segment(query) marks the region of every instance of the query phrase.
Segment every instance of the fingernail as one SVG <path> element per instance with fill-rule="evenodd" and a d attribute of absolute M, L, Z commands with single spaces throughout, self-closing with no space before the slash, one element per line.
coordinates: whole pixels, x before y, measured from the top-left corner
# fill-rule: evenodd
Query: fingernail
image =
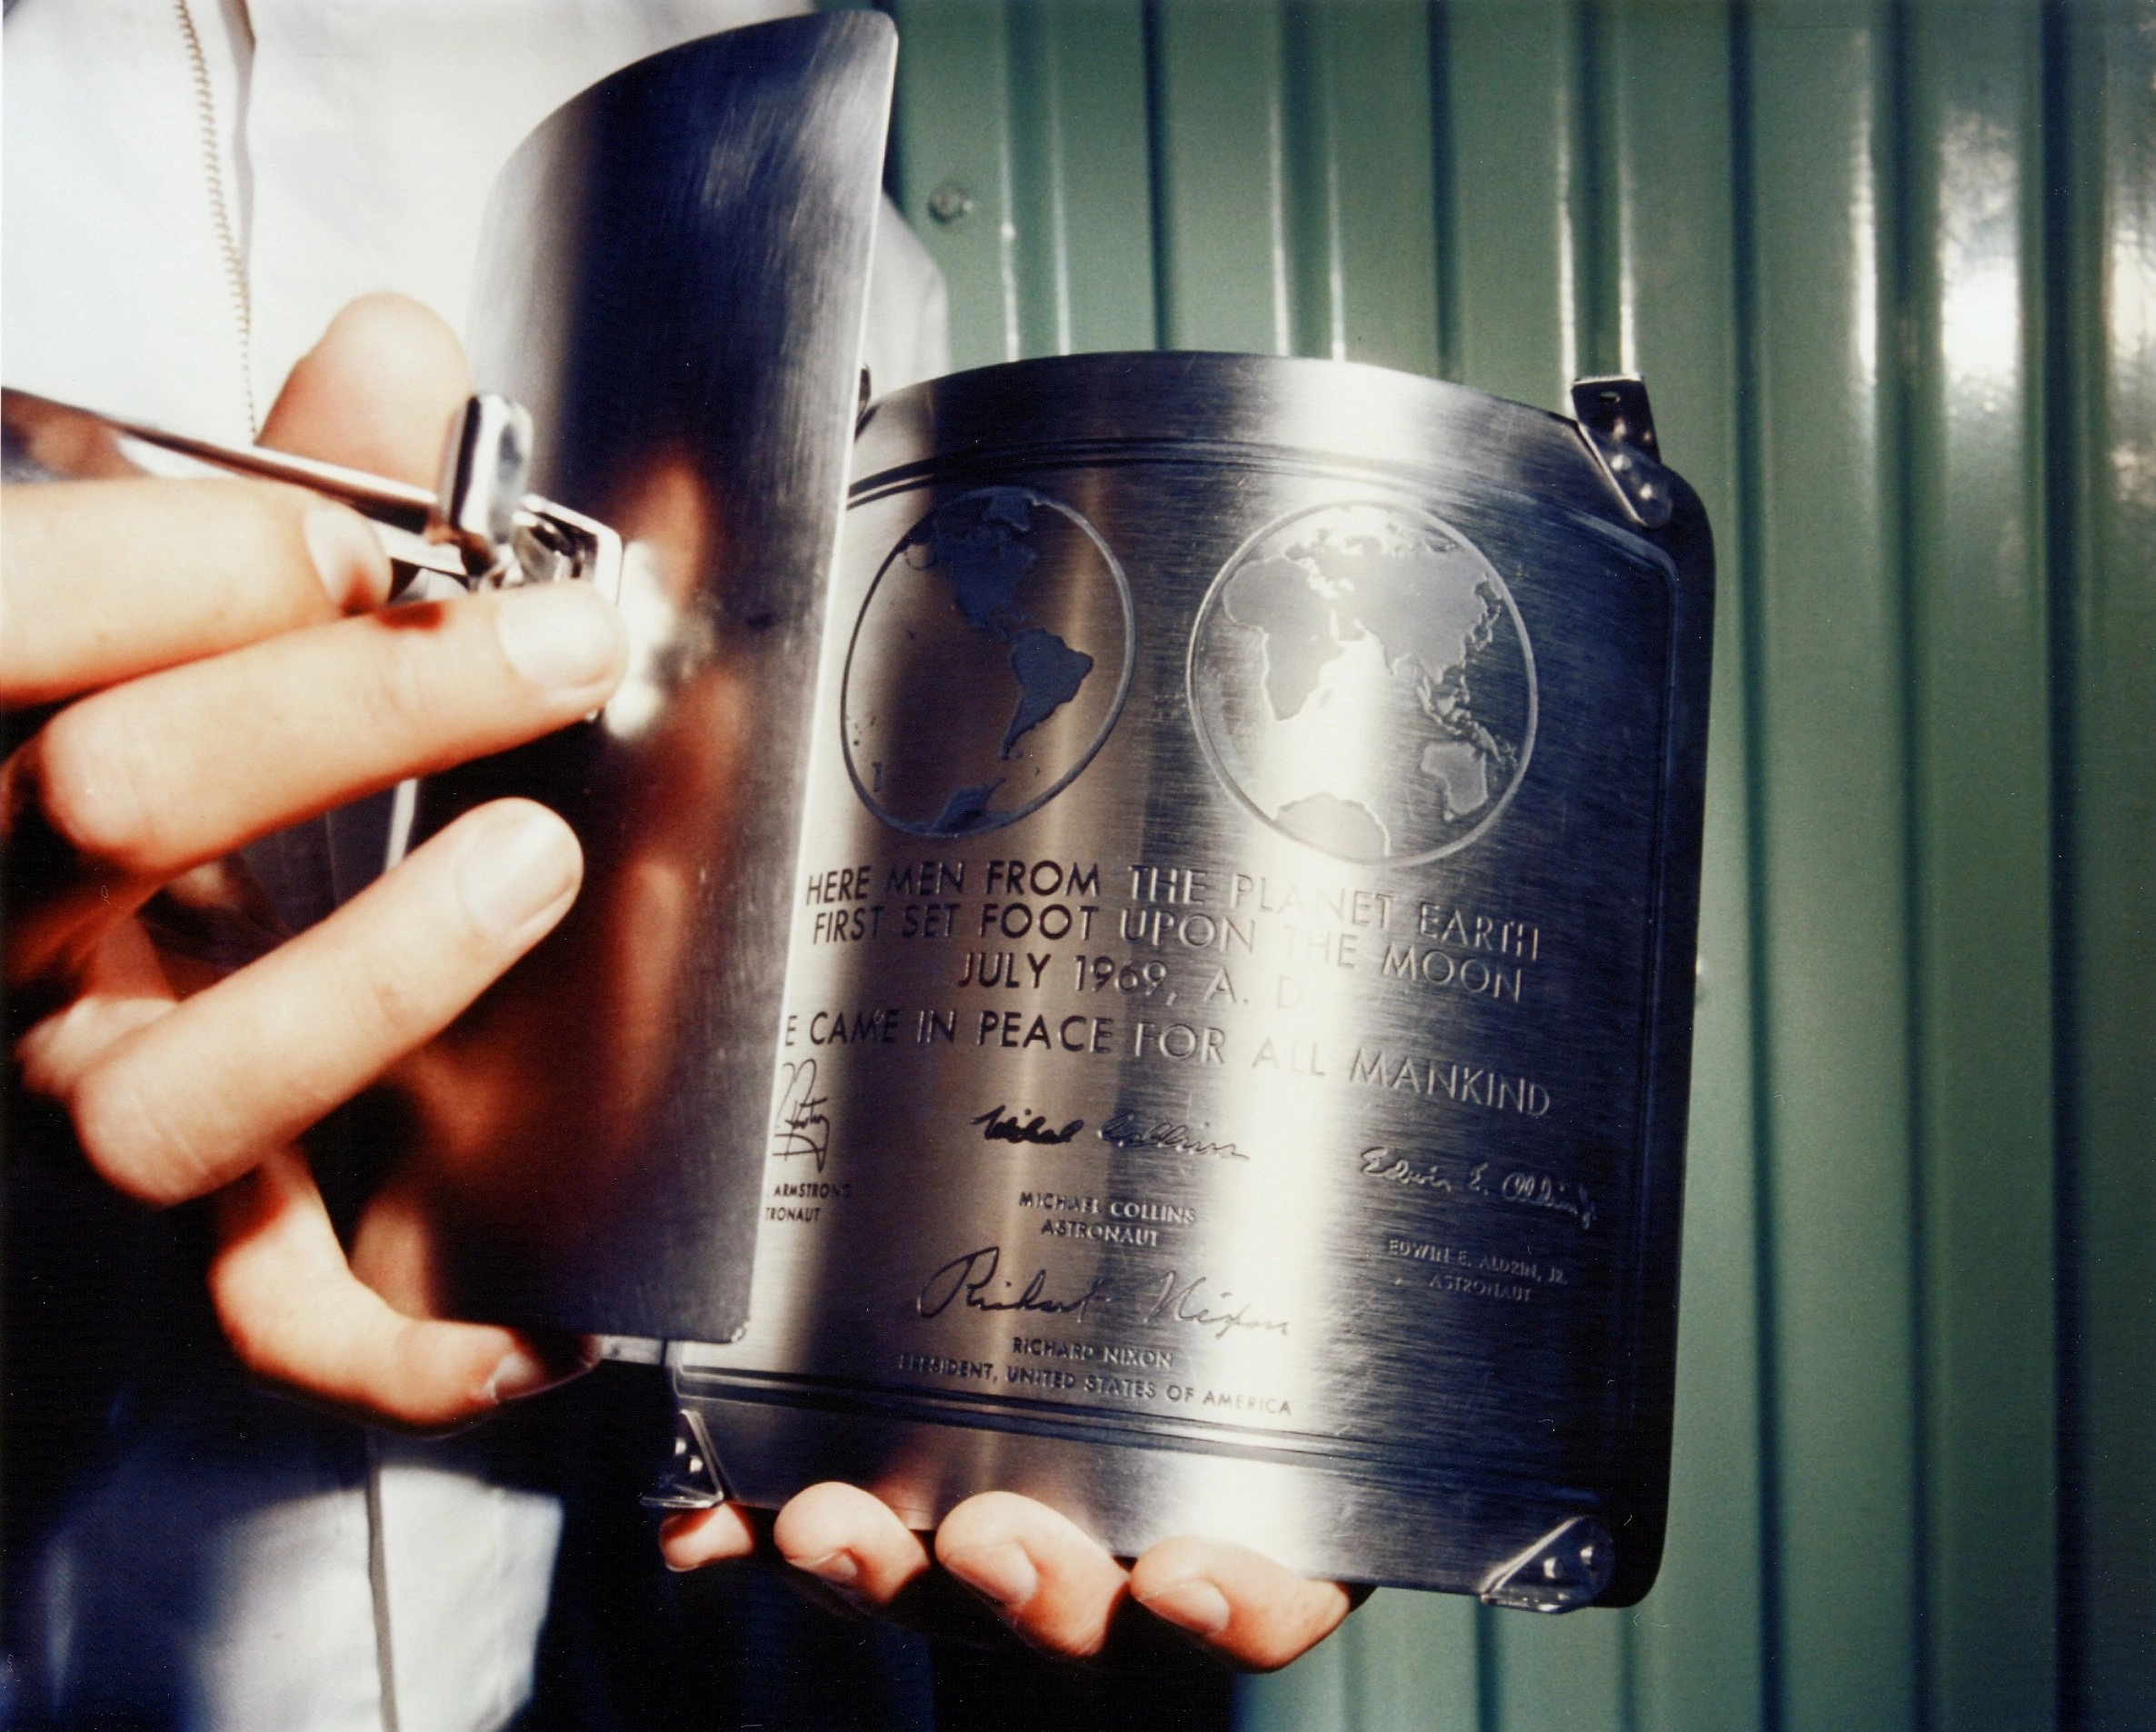
<path fill-rule="evenodd" d="M 1039 1588 L 1038 1573 L 1026 1551 L 1013 1541 L 961 1550 L 942 1559 L 946 1568 L 970 1588 L 1001 1607 L 1015 1608 L 1031 1599 Z"/>
<path fill-rule="evenodd" d="M 1223 1593 L 1213 1583 L 1200 1577 L 1171 1587 L 1140 1600 L 1148 1610 L 1183 1629 L 1201 1636 L 1213 1637 L 1225 1629 L 1231 1619 L 1231 1608 Z"/>
<path fill-rule="evenodd" d="M 505 657 L 519 672 L 535 684 L 552 688 L 577 688 L 604 680 L 616 663 L 622 627 L 618 616 L 604 598 L 584 582 L 564 582 L 514 589 L 504 592 L 496 617 L 498 637 Z"/>
<path fill-rule="evenodd" d="M 833 1588 L 850 1588 L 858 1582 L 861 1572 L 858 1561 L 849 1551 L 839 1549 L 797 1564 L 797 1568 Z"/>
<path fill-rule="evenodd" d="M 324 503 L 309 507 L 302 521 L 303 537 L 317 576 L 333 604 L 343 612 L 374 605 L 386 597 L 389 584 L 388 559 L 377 537 L 359 514 L 344 507 Z"/>
<path fill-rule="evenodd" d="M 579 1338 L 569 1344 L 569 1351 L 550 1355 L 530 1342 L 520 1342 L 504 1354 L 487 1381 L 488 1397 L 498 1404 L 531 1395 L 574 1379 L 591 1368 L 596 1359 L 595 1352 L 587 1352 L 584 1343 L 588 1338 Z"/>
<path fill-rule="evenodd" d="M 663 1519 L 658 1532 L 662 1555 L 668 1569 L 684 1573 L 714 1563 L 749 1557 L 756 1548 L 756 1540 L 739 1510 L 724 1504 L 716 1508 L 675 1513 Z"/>
<path fill-rule="evenodd" d="M 525 806 L 501 812 L 468 841 L 457 870 L 458 892 L 470 916 L 484 931 L 498 937 L 509 937 L 551 909 L 574 890 L 581 877 L 581 856 L 572 834 L 559 819 L 543 810 Z"/>

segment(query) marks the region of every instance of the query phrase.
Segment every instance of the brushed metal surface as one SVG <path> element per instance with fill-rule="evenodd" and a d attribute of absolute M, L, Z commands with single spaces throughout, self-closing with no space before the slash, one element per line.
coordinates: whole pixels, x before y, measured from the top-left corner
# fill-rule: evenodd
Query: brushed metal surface
<path fill-rule="evenodd" d="M 383 1138 L 403 1156 L 388 1183 L 414 1197 L 413 1217 L 444 1223 L 432 1276 L 434 1302 L 454 1312 L 638 1335 L 731 1336 L 744 1317 L 768 1073 L 824 595 L 841 509 L 895 42 L 888 20 L 857 12 L 780 21 L 693 43 L 622 70 L 561 108 L 522 145 L 496 184 L 472 325 L 475 380 L 529 406 L 540 433 L 532 485 L 620 530 L 631 671 L 601 718 L 523 750 L 428 781 L 420 794 L 417 836 L 495 793 L 529 794 L 560 809 L 584 841 L 587 876 L 566 921 L 403 1076 Z"/>
<path fill-rule="evenodd" d="M 970 1492 L 1002 1486 L 1055 1503 L 1121 1553 L 1188 1529 L 1240 1538 L 1306 1571 L 1521 1598 L 1520 1567 L 1548 1542 L 1574 1557 L 1562 1604 L 1634 1600 L 1654 1574 L 1664 1494 L 1705 728 L 1712 554 L 1698 501 L 1679 483 L 1666 529 L 1638 526 L 1573 422 L 1460 388 L 1364 367 L 1215 354 L 1127 354 L 1021 362 L 912 388 L 878 404 L 863 428 L 823 663 L 748 1331 L 732 1345 L 675 1349 L 677 1388 L 706 1424 L 729 1491 L 764 1504 L 825 1476 L 862 1481 L 923 1527 Z"/>

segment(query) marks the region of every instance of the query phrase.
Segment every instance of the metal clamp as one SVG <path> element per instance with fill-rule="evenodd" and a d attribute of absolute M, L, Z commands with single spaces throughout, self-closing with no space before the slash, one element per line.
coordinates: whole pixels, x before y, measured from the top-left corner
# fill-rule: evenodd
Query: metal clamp
<path fill-rule="evenodd" d="M 1488 1605 L 1547 1613 L 1561 1613 L 1590 1605 L 1607 1588 L 1614 1575 L 1615 1549 L 1612 1537 L 1598 1519 L 1576 1516 L 1562 1522 L 1525 1550 L 1496 1568 L 1478 1588 L 1479 1598 Z"/>
<path fill-rule="evenodd" d="M 348 503 L 370 520 L 393 565 L 393 599 L 431 572 L 474 590 L 571 580 L 590 581 L 611 601 L 618 601 L 623 546 L 617 533 L 595 520 L 524 491 L 532 451 L 532 419 L 523 407 L 498 394 L 468 399 L 449 428 L 438 487 L 434 491 L 363 471 L 263 449 L 200 438 L 9 390 L 4 403 L 9 467 L 71 478 L 125 473 L 142 466 L 130 461 L 129 443 L 146 446 L 219 470 L 297 484 Z"/>
<path fill-rule="evenodd" d="M 1632 375 L 1577 380 L 1571 388 L 1575 418 L 1591 453 L 1633 521 L 1644 528 L 1658 529 L 1668 524 L 1673 511 L 1672 476 L 1659 462 L 1659 447 L 1644 383 Z"/>
<path fill-rule="evenodd" d="M 639 1499 L 645 1508 L 680 1511 L 714 1508 L 728 1501 L 703 1418 L 689 1408 L 677 1408 L 670 1459 Z"/>

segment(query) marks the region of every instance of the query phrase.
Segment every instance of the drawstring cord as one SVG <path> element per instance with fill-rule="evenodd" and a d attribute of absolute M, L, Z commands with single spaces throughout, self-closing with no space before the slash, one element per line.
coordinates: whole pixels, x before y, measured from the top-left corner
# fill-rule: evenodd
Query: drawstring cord
<path fill-rule="evenodd" d="M 259 427 L 252 377 L 251 298 L 245 266 L 238 246 L 223 172 L 219 125 L 207 60 L 186 0 L 174 0 L 175 12 L 191 66 L 212 220 L 231 300 L 239 350 L 243 394 L 250 437 Z"/>
<path fill-rule="evenodd" d="M 365 1433 L 365 1503 L 368 1534 L 367 1567 L 374 1627 L 382 1732 L 400 1732 L 392 1639 L 385 1531 L 383 1508 L 379 1434 L 369 1428 Z"/>

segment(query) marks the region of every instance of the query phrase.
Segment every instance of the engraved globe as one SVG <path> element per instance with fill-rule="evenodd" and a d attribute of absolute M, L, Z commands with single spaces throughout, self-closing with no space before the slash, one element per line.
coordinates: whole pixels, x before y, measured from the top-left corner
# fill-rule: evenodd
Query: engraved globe
<path fill-rule="evenodd" d="M 913 836 L 950 838 L 994 830 L 1032 813 L 1075 779 L 1105 741 L 1123 703 L 1134 655 L 1134 623 L 1126 579 L 1101 537 L 1073 508 L 1026 487 L 997 485 L 946 499 L 911 527 L 887 556 L 863 605 L 849 651 L 841 704 L 846 764 L 860 797 L 883 822 Z"/>
<path fill-rule="evenodd" d="M 1241 547 L 1213 584 L 1192 633 L 1189 694 L 1201 741 L 1216 772 L 1243 804 L 1274 829 L 1345 861 L 1417 863 L 1454 852 L 1486 830 L 1508 802 L 1532 755 L 1537 709 L 1532 652 L 1509 588 L 1476 547 L 1438 519 L 1378 502 L 1350 502 L 1303 510 L 1274 522 Z"/>

